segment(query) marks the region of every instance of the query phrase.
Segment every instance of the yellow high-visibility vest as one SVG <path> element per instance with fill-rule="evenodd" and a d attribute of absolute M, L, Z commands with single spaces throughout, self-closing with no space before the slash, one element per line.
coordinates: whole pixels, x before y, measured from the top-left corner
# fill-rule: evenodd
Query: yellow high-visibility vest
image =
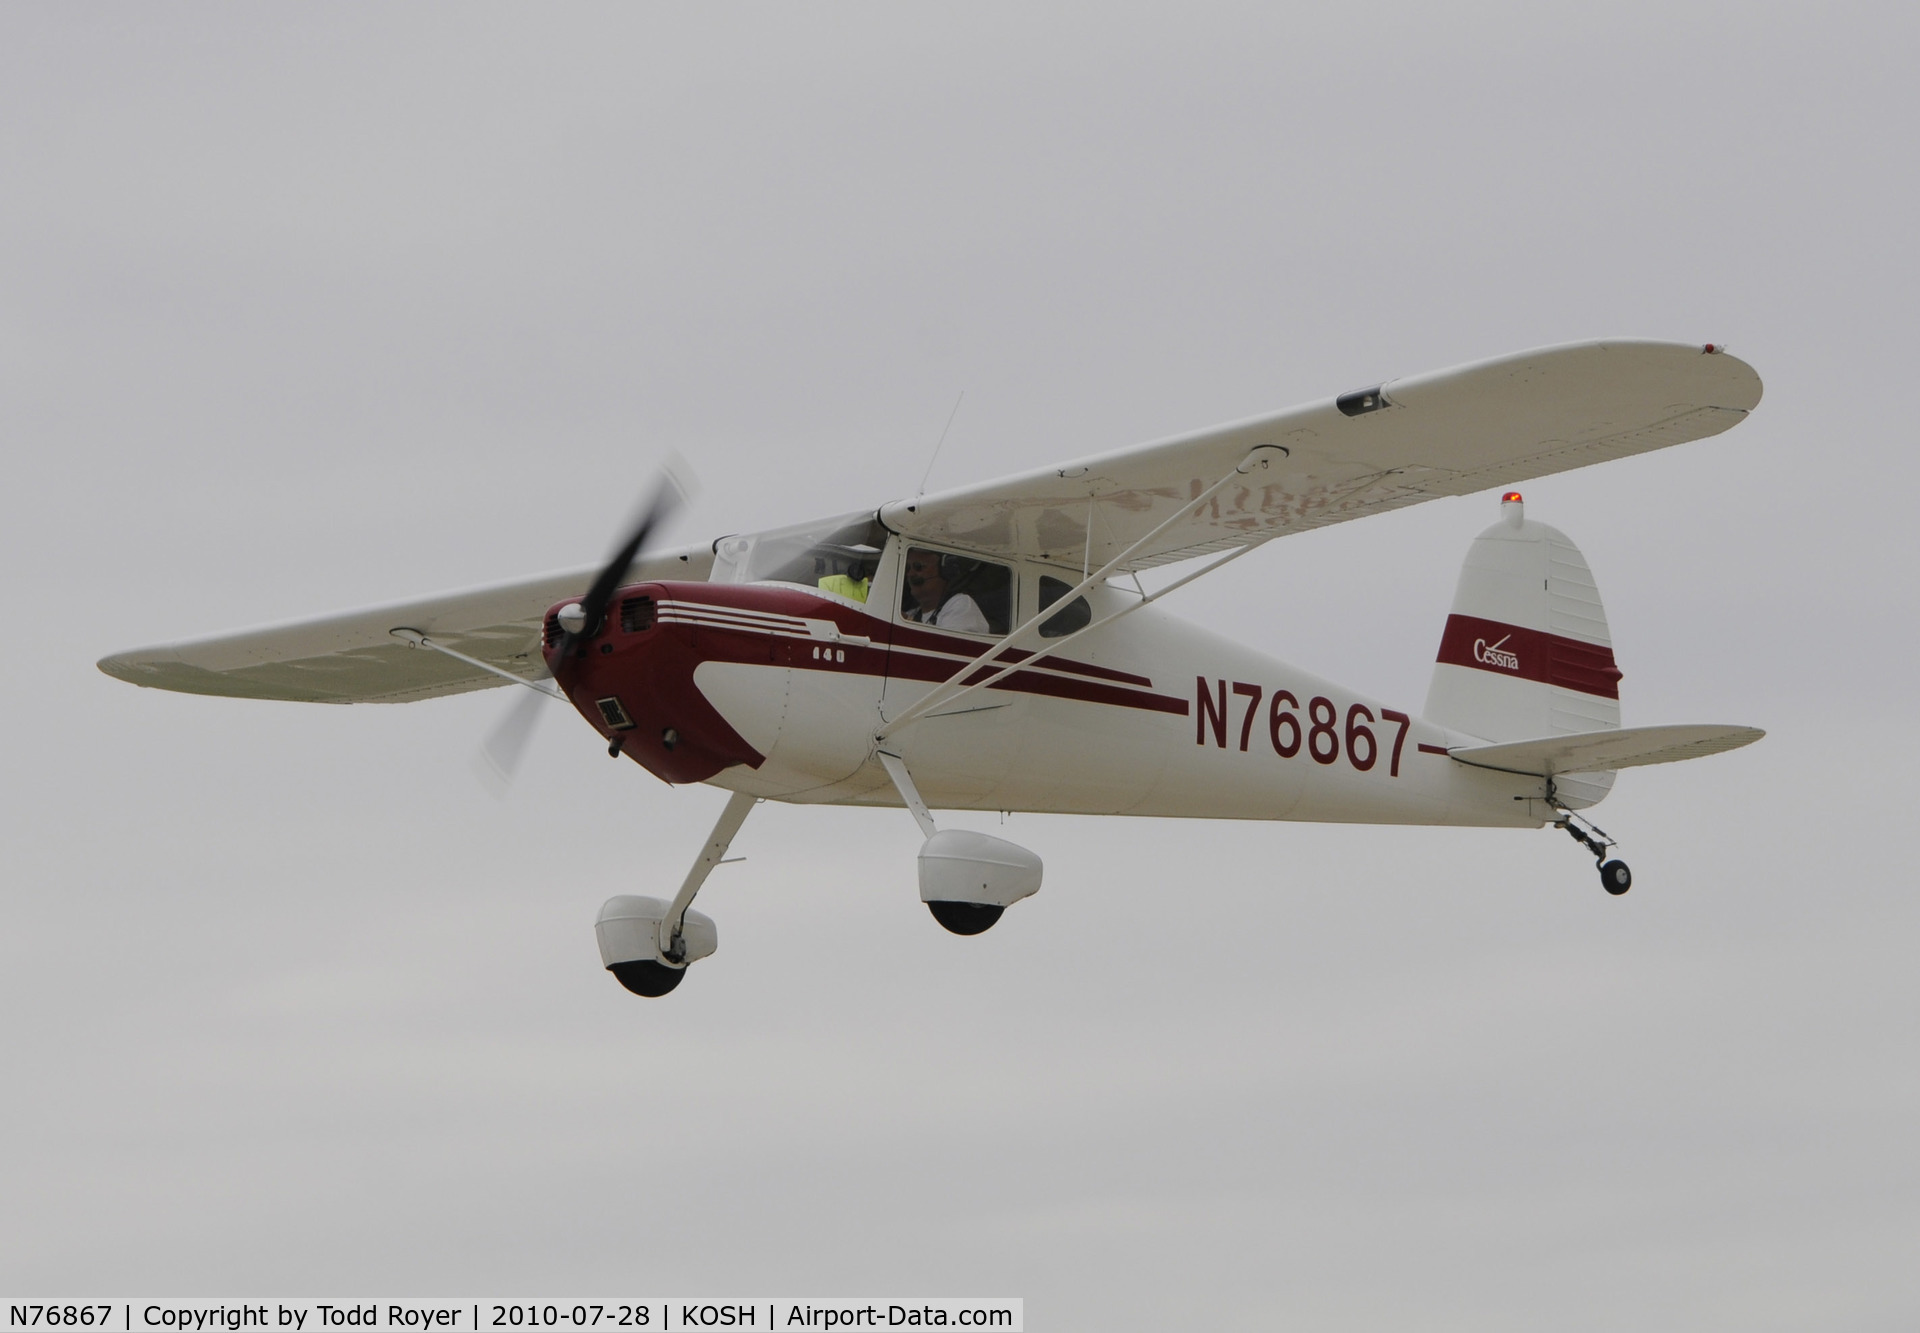
<path fill-rule="evenodd" d="M 845 574 L 837 574 L 824 577 L 818 580 L 817 585 L 822 590 L 841 595 L 862 603 L 867 602 L 871 584 L 871 579 L 856 580 Z"/>

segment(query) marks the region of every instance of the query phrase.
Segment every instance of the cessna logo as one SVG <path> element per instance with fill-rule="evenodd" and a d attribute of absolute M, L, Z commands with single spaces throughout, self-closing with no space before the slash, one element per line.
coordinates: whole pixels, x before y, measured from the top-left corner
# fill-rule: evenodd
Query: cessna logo
<path fill-rule="evenodd" d="M 1504 647 L 1511 635 L 1506 635 L 1493 645 L 1488 645 L 1484 639 L 1475 639 L 1473 653 L 1475 661 L 1490 666 L 1512 671 L 1518 671 L 1520 667 L 1519 659 L 1516 653 Z"/>

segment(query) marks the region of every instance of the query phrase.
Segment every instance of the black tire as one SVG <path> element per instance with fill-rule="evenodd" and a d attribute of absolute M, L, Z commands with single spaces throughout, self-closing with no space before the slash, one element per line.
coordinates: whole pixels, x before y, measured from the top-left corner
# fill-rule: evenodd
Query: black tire
<path fill-rule="evenodd" d="M 631 993 L 650 998 L 663 996 L 675 989 L 684 976 L 685 968 L 672 968 L 653 960 L 636 960 L 609 965 L 607 969 Z"/>
<path fill-rule="evenodd" d="M 1000 906 L 953 901 L 933 901 L 925 904 L 939 924 L 952 933 L 964 936 L 978 935 L 991 927 L 999 920 L 1005 909 Z"/>
<path fill-rule="evenodd" d="M 1616 896 L 1624 894 L 1632 887 L 1632 874 L 1626 863 L 1618 859 L 1605 862 L 1598 868 L 1603 886 L 1608 893 Z"/>

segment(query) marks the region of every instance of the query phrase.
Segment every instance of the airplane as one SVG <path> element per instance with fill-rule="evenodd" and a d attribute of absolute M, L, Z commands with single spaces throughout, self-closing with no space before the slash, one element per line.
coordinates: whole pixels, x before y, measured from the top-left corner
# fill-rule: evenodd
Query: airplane
<path fill-rule="evenodd" d="M 806 523 L 671 549 L 644 549 L 677 500 L 665 482 L 607 564 L 113 654 L 99 668 L 135 685 L 216 696 L 337 703 L 407 702 L 515 683 L 529 690 L 487 745 L 498 769 L 509 772 L 546 694 L 570 703 L 609 748 L 671 784 L 708 783 L 731 796 L 674 896 L 616 895 L 595 920 L 603 965 L 631 993 L 662 997 L 718 945 L 715 923 L 691 904 L 757 802 L 904 807 L 920 827 L 919 895 L 939 924 L 957 935 L 978 935 L 1042 885 L 1041 858 L 1004 838 L 936 824 L 936 809 L 1562 829 L 1592 855 L 1606 892 L 1623 895 L 1633 881 L 1614 840 L 1584 817 L 1624 768 L 1700 757 L 1753 743 L 1763 731 L 1735 725 L 1620 726 L 1619 671 L 1596 582 L 1578 548 L 1557 529 L 1526 517 L 1519 482 L 1719 434 L 1741 422 L 1762 397 L 1759 375 L 1715 344 L 1606 340 L 1543 348 L 1379 384 L 1282 412 Z M 1161 598 L 1278 538 L 1442 497 L 1500 490 L 1498 517 L 1468 548 L 1423 706 L 1371 698 L 1166 614 Z M 1149 591 L 1140 572 L 1177 563 L 1188 570 Z"/>

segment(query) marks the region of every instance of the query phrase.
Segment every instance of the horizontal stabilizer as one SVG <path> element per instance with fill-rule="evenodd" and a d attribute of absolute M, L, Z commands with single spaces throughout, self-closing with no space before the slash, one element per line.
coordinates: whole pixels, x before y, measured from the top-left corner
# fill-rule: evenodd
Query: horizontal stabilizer
<path fill-rule="evenodd" d="M 1565 773 L 1606 772 L 1631 767 L 1682 761 L 1741 747 L 1763 738 L 1763 729 L 1721 725 L 1678 725 L 1602 730 L 1488 745 L 1456 747 L 1447 751 L 1455 760 L 1473 766 L 1532 776 L 1551 777 Z"/>

